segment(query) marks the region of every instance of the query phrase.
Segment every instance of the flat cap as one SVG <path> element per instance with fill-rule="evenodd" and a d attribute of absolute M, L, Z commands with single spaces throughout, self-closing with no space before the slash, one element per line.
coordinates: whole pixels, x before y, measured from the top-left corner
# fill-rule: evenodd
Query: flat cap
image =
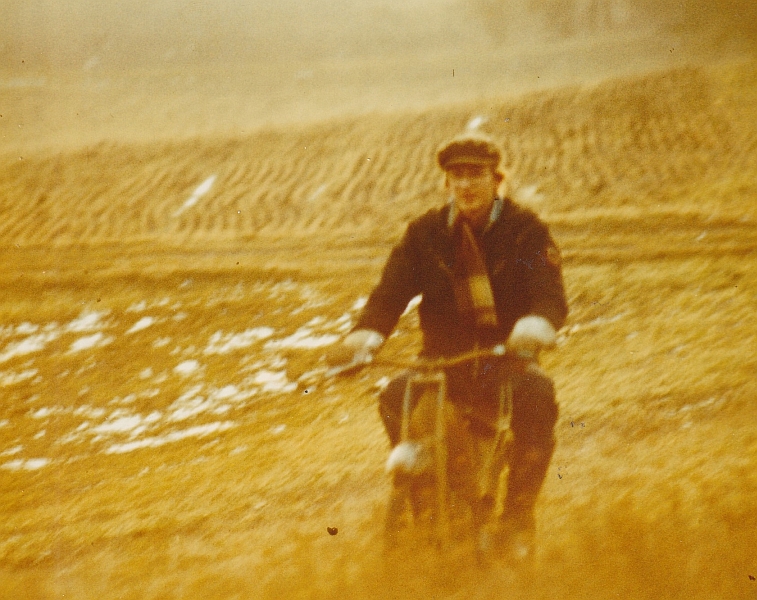
<path fill-rule="evenodd" d="M 466 164 L 489 165 L 496 169 L 500 163 L 502 154 L 497 144 L 488 136 L 479 132 L 466 132 L 455 137 L 441 146 L 437 153 L 437 160 L 440 167 L 445 171 L 456 165 Z"/>

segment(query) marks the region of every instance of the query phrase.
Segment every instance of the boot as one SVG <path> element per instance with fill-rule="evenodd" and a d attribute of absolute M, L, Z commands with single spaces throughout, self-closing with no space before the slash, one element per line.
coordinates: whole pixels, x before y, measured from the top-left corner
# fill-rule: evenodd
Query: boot
<path fill-rule="evenodd" d="M 498 533 L 498 545 L 505 558 L 517 563 L 528 561 L 534 556 L 535 523 L 534 508 L 538 494 L 545 478 L 554 447 L 554 441 L 542 446 L 516 444 L 513 451 L 508 478 L 506 499 Z"/>

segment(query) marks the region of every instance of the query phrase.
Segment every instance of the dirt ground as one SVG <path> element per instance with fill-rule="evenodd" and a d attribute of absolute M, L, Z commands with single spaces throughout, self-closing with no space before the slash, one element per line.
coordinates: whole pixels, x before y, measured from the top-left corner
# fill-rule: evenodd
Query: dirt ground
<path fill-rule="evenodd" d="M 288 72 L 279 82 L 263 67 L 201 78 L 206 71 L 131 70 L 103 77 L 66 71 L 4 76 L 0 97 L 0 257 L 0 597 L 7 598 L 708 598 L 757 598 L 757 430 L 754 426 L 757 361 L 757 64 L 748 54 L 708 60 L 692 49 L 685 60 L 653 51 L 623 65 L 630 41 L 607 36 L 519 56 L 522 72 L 497 72 L 514 57 L 494 55 L 452 75 L 443 55 L 403 62 L 346 59 Z M 538 507 L 538 552 L 532 573 L 477 568 L 467 557 L 410 547 L 387 559 L 382 550 L 380 527 L 389 483 L 383 469 L 388 448 L 375 407 L 376 389 L 393 370 L 377 366 L 346 380 L 325 378 L 324 353 L 350 328 L 406 220 L 445 199 L 433 159 L 436 145 L 475 120 L 504 144 L 511 194 L 544 217 L 562 249 L 571 314 L 557 348 L 542 361 L 556 381 L 561 408 L 557 449 Z M 382 351 L 386 356 L 411 356 L 418 346 L 415 313 L 410 311 Z"/>

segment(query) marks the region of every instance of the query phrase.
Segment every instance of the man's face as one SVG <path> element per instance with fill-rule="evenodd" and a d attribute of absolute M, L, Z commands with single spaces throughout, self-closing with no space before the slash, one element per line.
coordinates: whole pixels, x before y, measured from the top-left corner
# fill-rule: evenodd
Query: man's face
<path fill-rule="evenodd" d="M 492 167 L 484 165 L 468 164 L 453 165 L 446 171 L 446 186 L 451 193 L 456 206 L 462 216 L 475 225 L 483 224 L 488 217 L 501 180 Z"/>

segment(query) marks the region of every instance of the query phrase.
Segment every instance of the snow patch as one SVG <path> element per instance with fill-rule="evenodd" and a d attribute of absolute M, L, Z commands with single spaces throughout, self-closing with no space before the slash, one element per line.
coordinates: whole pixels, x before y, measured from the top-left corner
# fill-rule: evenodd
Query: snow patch
<path fill-rule="evenodd" d="M 30 369 L 18 373 L 14 372 L 0 372 L 0 387 L 11 386 L 31 378 L 38 374 L 38 369 Z"/>
<path fill-rule="evenodd" d="M 226 354 L 235 350 L 249 347 L 257 341 L 269 338 L 274 334 L 275 330 L 269 327 L 259 327 L 248 329 L 241 333 L 224 335 L 222 331 L 218 331 L 211 336 L 207 346 L 204 351 L 204 355 L 221 354 Z"/>
<path fill-rule="evenodd" d="M 297 387 L 297 383 L 288 381 L 286 371 L 276 371 L 260 370 L 253 378 L 254 383 L 262 386 L 262 391 L 267 392 L 289 392 L 294 391 Z"/>
<path fill-rule="evenodd" d="M 195 372 L 199 370 L 201 366 L 198 360 L 187 360 L 180 363 L 174 368 L 174 372 L 182 376 L 188 376 Z"/>
<path fill-rule="evenodd" d="M 34 459 L 25 459 L 27 460 L 20 459 L 14 460 L 0 465 L 0 468 L 13 471 L 25 470 L 30 471 L 41 469 L 51 463 L 50 459 L 44 458 L 36 458 Z"/>
<path fill-rule="evenodd" d="M 29 322 L 23 322 L 15 327 L 15 335 L 29 335 L 37 332 L 39 325 L 33 324 Z"/>
<path fill-rule="evenodd" d="M 183 212 L 196 204 L 202 196 L 204 196 L 211 188 L 215 181 L 217 176 L 214 174 L 209 177 L 198 186 L 193 193 L 184 203 L 181 207 L 174 212 L 173 216 L 176 217 L 180 216 Z"/>
<path fill-rule="evenodd" d="M 47 344 L 53 341 L 59 337 L 58 332 L 51 332 L 49 333 L 43 333 L 30 336 L 21 341 L 9 343 L 1 354 L 0 352 L 0 363 L 7 361 L 14 357 L 28 354 L 40 351 L 45 348 Z"/>
<path fill-rule="evenodd" d="M 356 300 L 351 308 L 352 311 L 358 311 L 363 309 L 367 303 L 368 298 L 366 297 L 368 296 L 361 296 Z"/>
<path fill-rule="evenodd" d="M 129 452 L 142 448 L 153 447 L 158 447 L 170 443 L 179 441 L 191 437 L 203 437 L 215 433 L 219 433 L 227 430 L 235 426 L 234 422 L 225 421 L 223 422 L 215 422 L 197 426 L 182 430 L 174 431 L 162 436 L 156 436 L 119 444 L 114 444 L 105 450 L 105 454 L 117 454 Z"/>
<path fill-rule="evenodd" d="M 125 332 L 126 335 L 131 334 L 145 329 L 151 326 L 156 322 L 155 318 L 150 316 L 146 316 L 138 320 L 130 329 Z"/>
<path fill-rule="evenodd" d="M 105 311 L 86 311 L 68 324 L 65 329 L 69 332 L 85 332 L 92 331 L 106 327 L 101 321 L 108 313 Z"/>
<path fill-rule="evenodd" d="M 23 446 L 21 445 L 16 445 L 18 446 L 11 447 L 0 453 L 0 456 L 11 456 L 17 454 L 23 450 Z"/>
<path fill-rule="evenodd" d="M 271 340 L 265 344 L 265 349 L 269 350 L 288 349 L 313 349 L 331 345 L 340 339 L 339 335 L 332 334 L 314 335 L 312 329 L 304 327 L 299 329 L 289 336 L 279 340 Z"/>
<path fill-rule="evenodd" d="M 102 332 L 98 332 L 89 336 L 85 336 L 72 343 L 69 349 L 69 353 L 75 353 L 83 350 L 92 349 L 98 347 L 102 347 L 112 343 L 114 338 L 110 336 L 105 336 Z"/>
<path fill-rule="evenodd" d="M 117 433 L 124 434 L 132 431 L 141 425 L 143 420 L 140 415 L 133 415 L 116 418 L 114 421 L 107 421 L 91 429 L 92 432 L 105 435 Z"/>
<path fill-rule="evenodd" d="M 168 418 L 169 421 L 182 421 L 190 418 L 207 411 L 212 410 L 213 406 L 213 402 L 199 395 L 204 385 L 200 384 L 195 386 L 183 394 L 173 402 L 169 409 L 170 414 Z"/>
<path fill-rule="evenodd" d="M 143 300 L 139 302 L 131 305 L 127 308 L 125 312 L 141 312 L 147 309 L 147 304 L 145 300 Z"/>

